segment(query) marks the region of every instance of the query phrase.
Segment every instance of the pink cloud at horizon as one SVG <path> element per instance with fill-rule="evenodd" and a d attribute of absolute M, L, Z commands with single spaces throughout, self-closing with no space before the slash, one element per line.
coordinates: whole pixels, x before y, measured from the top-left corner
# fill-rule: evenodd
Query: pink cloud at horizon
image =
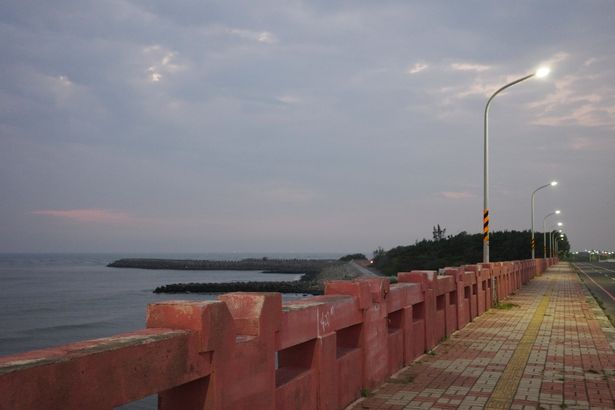
<path fill-rule="evenodd" d="M 35 215 L 50 216 L 52 217 L 63 218 L 79 222 L 95 223 L 99 223 L 103 222 L 107 223 L 112 222 L 116 223 L 123 222 L 130 222 L 134 220 L 130 215 L 124 212 L 111 210 L 93 208 L 91 209 L 54 210 L 38 210 L 30 212 Z"/>

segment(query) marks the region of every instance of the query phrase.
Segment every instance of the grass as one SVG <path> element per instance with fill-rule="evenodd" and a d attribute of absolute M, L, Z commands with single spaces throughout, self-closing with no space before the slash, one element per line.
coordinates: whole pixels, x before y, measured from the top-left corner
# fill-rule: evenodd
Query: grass
<path fill-rule="evenodd" d="M 361 396 L 362 397 L 366 398 L 372 396 L 373 394 L 369 389 L 363 388 L 362 388 L 360 392 Z"/>
<path fill-rule="evenodd" d="M 496 309 L 507 310 L 511 310 L 509 309 L 520 307 L 518 304 L 516 304 L 508 302 L 504 303 L 500 302 L 495 306 Z"/>
<path fill-rule="evenodd" d="M 402 375 L 397 375 L 396 377 L 388 379 L 387 382 L 393 383 L 396 384 L 408 384 L 412 382 L 414 380 L 415 376 L 410 374 L 406 375 L 407 374 L 400 374 Z"/>

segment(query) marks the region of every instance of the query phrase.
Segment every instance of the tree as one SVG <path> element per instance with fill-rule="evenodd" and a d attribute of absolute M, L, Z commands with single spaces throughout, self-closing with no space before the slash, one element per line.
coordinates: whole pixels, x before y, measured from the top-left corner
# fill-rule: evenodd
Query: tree
<path fill-rule="evenodd" d="M 434 240 L 424 239 L 416 242 L 412 245 L 398 246 L 387 251 L 380 251 L 374 261 L 375 267 L 383 273 L 389 275 L 412 270 L 434 270 L 448 266 L 456 266 L 467 264 L 479 263 L 482 259 L 482 233 L 476 234 L 469 234 L 465 231 L 455 235 L 444 236 L 445 230 L 438 225 L 434 229 Z M 531 258 L 529 245 L 532 232 L 527 231 L 492 231 L 491 236 L 491 260 L 495 262 L 527 259 Z M 569 248 L 568 237 L 560 240 L 559 253 L 564 255 Z"/>
<path fill-rule="evenodd" d="M 364 254 L 360 253 L 356 253 L 354 254 L 349 254 L 338 259 L 341 261 L 346 261 L 346 262 L 354 260 L 366 260 L 367 258 Z"/>
<path fill-rule="evenodd" d="M 435 241 L 439 241 L 445 238 L 446 229 L 442 229 L 438 223 L 437 227 L 437 229 L 435 225 L 433 228 L 433 240 Z"/>
<path fill-rule="evenodd" d="M 383 248 L 379 246 L 376 250 L 373 251 L 373 257 L 376 258 L 385 254 L 386 252 Z"/>

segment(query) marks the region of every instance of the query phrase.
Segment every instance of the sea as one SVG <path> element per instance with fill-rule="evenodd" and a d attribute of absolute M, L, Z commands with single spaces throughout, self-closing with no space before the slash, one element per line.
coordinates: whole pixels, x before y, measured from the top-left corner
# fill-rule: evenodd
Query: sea
<path fill-rule="evenodd" d="M 204 253 L 200 254 L 0 254 L 0 356 L 49 347 L 89 339 L 105 337 L 144 328 L 147 304 L 172 299 L 195 300 L 211 300 L 216 298 L 216 294 L 154 294 L 153 290 L 159 286 L 172 283 L 189 282 L 285 281 L 300 279 L 301 274 L 274 274 L 257 271 L 188 271 L 111 268 L 105 265 L 122 258 L 148 258 L 234 260 L 263 257 L 288 259 L 297 258 L 336 259 L 342 254 L 314 253 L 274 253 L 270 254 L 254 253 Z M 156 408 L 155 398 L 150 398 L 122 407 L 122 409 L 143 409 Z M 284 294 L 283 299 L 302 297 L 296 294 Z"/>

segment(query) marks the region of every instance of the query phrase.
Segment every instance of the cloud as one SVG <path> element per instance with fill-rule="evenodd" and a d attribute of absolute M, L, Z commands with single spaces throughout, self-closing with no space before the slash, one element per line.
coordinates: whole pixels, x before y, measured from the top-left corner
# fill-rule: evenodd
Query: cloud
<path fill-rule="evenodd" d="M 425 70 L 429 67 L 429 65 L 424 63 L 417 63 L 412 66 L 413 67 L 408 68 L 406 72 L 411 75 L 419 73 Z"/>
<path fill-rule="evenodd" d="M 562 51 L 555 54 L 546 60 L 541 65 L 541 66 L 545 66 L 552 67 L 556 66 L 568 59 L 572 56 L 568 53 Z"/>
<path fill-rule="evenodd" d="M 63 86 L 67 87 L 72 85 L 72 83 L 68 77 L 63 75 L 62 75 L 58 77 L 57 76 L 57 81 Z"/>
<path fill-rule="evenodd" d="M 457 104 L 460 99 L 477 96 L 488 97 L 492 95 L 494 91 L 501 87 L 504 84 L 513 80 L 513 76 L 510 76 L 505 79 L 497 80 L 476 79 L 469 86 L 448 86 L 442 87 L 436 92 L 445 96 L 440 100 L 444 105 Z"/>
<path fill-rule="evenodd" d="M 176 57 L 176 52 L 164 48 L 158 45 L 152 45 L 144 48 L 142 51 L 151 62 L 146 71 L 148 80 L 152 82 L 160 82 L 166 75 L 176 73 L 186 68 L 185 65 L 179 64 L 174 61 Z"/>
<path fill-rule="evenodd" d="M 465 71 L 482 72 L 491 69 L 491 66 L 487 65 L 478 64 L 466 63 L 452 63 L 450 67 L 454 70 L 461 71 Z"/>
<path fill-rule="evenodd" d="M 444 192 L 440 192 L 440 195 L 447 199 L 458 200 L 468 199 L 476 197 L 475 196 L 475 195 L 469 192 L 465 191 L 460 192 L 450 191 L 442 191 Z"/>
<path fill-rule="evenodd" d="M 152 82 L 159 82 L 162 78 L 162 74 L 159 72 L 153 67 L 149 67 L 147 70 L 149 77 Z"/>
<path fill-rule="evenodd" d="M 585 67 L 586 66 L 589 66 L 597 62 L 599 60 L 596 58 L 592 58 L 594 57 L 590 58 L 584 62 Z"/>
<path fill-rule="evenodd" d="M 474 63 L 453 63 L 449 66 L 454 70 L 472 72 L 477 74 L 470 85 L 460 85 L 444 86 L 439 89 L 439 94 L 446 94 L 443 100 L 446 105 L 456 102 L 455 100 L 476 96 L 489 97 L 498 89 L 504 85 L 522 77 L 528 74 L 528 70 L 504 76 L 484 73 L 492 70 L 494 66 Z M 571 56 L 565 52 L 559 52 L 554 54 L 543 62 L 540 66 L 556 67 Z"/>
<path fill-rule="evenodd" d="M 496 78 L 491 77 L 489 78 L 481 77 L 475 78 L 471 84 L 467 85 L 456 85 L 440 87 L 437 91 L 437 93 L 445 95 L 443 101 L 445 105 L 456 103 L 456 100 L 477 96 L 488 97 L 490 96 L 503 85 L 522 77 L 525 74 L 515 74 L 502 77 L 501 75 Z"/>
<path fill-rule="evenodd" d="M 272 33 L 268 31 L 255 31 L 242 29 L 232 28 L 227 28 L 225 31 L 228 33 L 244 39 L 250 40 L 265 44 L 273 44 L 279 41 L 277 37 Z"/>
<path fill-rule="evenodd" d="M 298 97 L 290 95 L 286 95 L 277 97 L 276 96 L 276 100 L 282 103 L 290 105 L 293 104 L 297 104 L 301 102 L 302 100 Z"/>
<path fill-rule="evenodd" d="M 526 106 L 537 114 L 532 122 L 537 125 L 554 126 L 576 125 L 586 127 L 603 127 L 609 129 L 615 129 L 615 89 L 607 87 L 600 87 L 601 78 L 593 75 L 568 75 L 554 81 L 554 90 L 539 101 L 530 103 Z"/>
<path fill-rule="evenodd" d="M 578 138 L 574 138 L 570 144 L 570 148 L 574 150 L 583 150 L 588 148 L 592 146 L 591 139 L 586 137 L 576 137 Z"/>
<path fill-rule="evenodd" d="M 78 222 L 91 223 L 124 223 L 133 221 L 133 218 L 125 212 L 93 208 L 89 209 L 54 210 L 38 210 L 31 212 L 32 214 L 66 219 Z"/>

